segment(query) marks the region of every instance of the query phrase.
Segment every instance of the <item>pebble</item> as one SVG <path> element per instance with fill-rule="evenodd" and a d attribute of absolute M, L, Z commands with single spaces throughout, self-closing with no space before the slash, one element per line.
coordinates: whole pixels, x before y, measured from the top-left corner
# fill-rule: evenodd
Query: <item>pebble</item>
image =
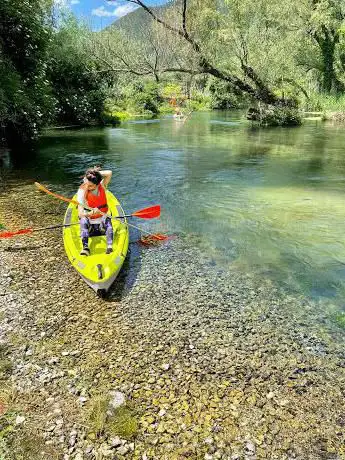
<path fill-rule="evenodd" d="M 121 446 L 123 443 L 121 439 L 117 436 L 116 437 L 112 437 L 110 440 L 111 446 L 116 448 L 117 447 Z"/>
<path fill-rule="evenodd" d="M 206 443 L 204 444 L 209 444 L 209 445 L 213 444 L 213 439 L 209 437 L 207 438 L 205 438 L 204 442 Z"/>
<path fill-rule="evenodd" d="M 121 455 L 148 460 L 172 457 L 174 452 L 181 449 L 185 458 L 226 459 L 237 460 L 245 458 L 252 460 L 256 453 L 256 429 L 259 415 L 260 426 L 268 430 L 259 448 L 280 459 L 284 432 L 287 408 L 295 414 L 297 423 L 308 421 L 309 399 L 313 408 L 313 423 L 293 441 L 300 450 L 299 458 L 309 458 L 307 439 L 316 439 L 315 426 L 321 432 L 329 421 L 317 417 L 322 402 L 322 414 L 342 413 L 343 409 L 336 396 L 340 393 L 341 368 L 336 365 L 342 355 L 337 352 L 338 336 L 328 336 L 326 312 L 321 321 L 323 333 L 319 335 L 313 311 L 317 306 L 301 298 L 279 296 L 268 291 L 264 280 L 260 280 L 260 289 L 251 289 L 251 278 L 239 277 L 235 269 L 227 275 L 218 268 L 216 272 L 197 250 L 184 246 L 182 234 L 175 243 L 140 254 L 140 264 L 129 289 L 126 284 L 128 272 L 119 282 L 120 294 L 115 290 L 107 302 L 95 298 L 60 255 L 62 244 L 57 251 L 60 268 L 45 278 L 45 273 L 31 280 L 32 273 L 24 274 L 24 266 L 16 265 L 15 278 L 23 289 L 11 293 L 1 283 L 1 272 L 5 269 L 0 265 L 0 291 L 6 294 L 0 312 L 6 317 L 0 321 L 0 334 L 18 330 L 25 324 L 25 345 L 13 346 L 11 353 L 14 371 L 11 378 L 20 392 L 38 395 L 40 415 L 47 445 L 60 445 L 66 459 L 79 460 L 86 456 L 115 458 Z M 111 399 L 110 410 L 126 403 L 139 423 L 135 444 L 111 435 L 107 429 L 100 435 L 89 428 L 88 413 L 92 398 L 100 394 L 106 397 L 109 392 Z M 339 450 L 341 441 L 331 433 L 335 425 L 322 432 L 327 442 Z M 29 250 L 16 253 L 15 263 L 23 257 L 32 259 L 26 270 L 35 264 L 35 256 Z M 228 442 L 224 420 L 231 420 L 231 436 L 235 441 Z M 25 292 L 25 281 L 39 291 L 30 297 Z M 319 388 L 330 394 L 329 402 L 317 396 Z M 311 392 L 301 384 L 310 376 L 313 384 Z M 43 326 L 52 340 L 41 341 Z M 301 370 L 290 379 L 287 372 L 289 368 Z M 244 447 L 242 455 L 233 454 L 240 444 Z M 40 292 L 38 280 L 42 277 L 45 286 Z M 83 359 L 64 359 L 60 356 L 76 357 L 83 355 Z M 1 252 L 0 257 L 8 260 L 10 253 Z M 287 377 L 282 385 L 278 379 L 286 373 Z M 79 424 L 71 430 L 75 415 Z M 75 412 L 69 417 L 69 405 Z M 59 407 L 49 406 L 59 400 Z M 129 272 L 135 264 L 131 258 Z M 33 359 L 25 359 L 33 351 Z M 298 320 L 298 326 L 294 322 L 294 314 Z M 301 362 L 291 364 L 294 359 Z"/>
<path fill-rule="evenodd" d="M 118 454 L 122 455 L 126 455 L 127 454 L 129 450 L 129 446 L 125 445 L 124 445 L 120 447 L 116 450 Z"/>
<path fill-rule="evenodd" d="M 110 394 L 111 395 L 111 399 L 109 403 L 109 408 L 110 410 L 115 409 L 125 404 L 125 396 L 122 392 L 118 391 L 111 391 Z"/>
<path fill-rule="evenodd" d="M 255 454 L 256 450 L 254 443 L 250 441 L 247 441 L 245 447 L 245 448 L 249 455 L 250 454 Z"/>
<path fill-rule="evenodd" d="M 15 420 L 15 424 L 18 425 L 19 425 L 23 424 L 26 419 L 24 416 L 22 416 L 18 415 Z"/>
<path fill-rule="evenodd" d="M 71 436 L 69 439 L 69 447 L 73 448 L 75 446 L 76 440 L 76 436 Z"/>

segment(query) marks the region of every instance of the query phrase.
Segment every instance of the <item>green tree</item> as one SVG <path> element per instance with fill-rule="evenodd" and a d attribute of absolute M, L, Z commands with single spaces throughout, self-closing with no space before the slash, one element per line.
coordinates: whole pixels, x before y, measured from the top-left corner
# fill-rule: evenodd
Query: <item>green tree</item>
<path fill-rule="evenodd" d="M 142 7 L 165 32 L 166 37 L 175 36 L 175 51 L 184 50 L 178 53 L 179 72 L 200 73 L 207 74 L 224 81 L 235 89 L 248 94 L 254 99 L 270 104 L 284 106 L 294 104 L 294 100 L 280 96 L 275 91 L 275 87 L 280 83 L 278 65 L 263 65 L 264 58 L 260 53 L 262 48 L 270 58 L 274 58 L 279 50 L 279 58 L 284 52 L 290 51 L 289 40 L 293 38 L 287 27 L 288 19 L 284 13 L 281 4 L 278 0 L 263 0 L 255 2 L 255 8 L 252 0 L 241 1 L 233 0 L 218 1 L 214 0 L 183 0 L 173 5 L 170 11 L 175 11 L 175 19 L 170 15 L 159 16 L 144 2 L 140 0 L 127 0 Z M 276 37 L 281 37 L 279 44 L 286 43 L 286 47 L 269 49 Z M 257 68 L 252 65 L 256 57 L 252 49 L 255 43 L 257 51 Z M 273 74 L 272 69 L 276 72 L 274 84 L 268 78 Z M 287 61 L 285 56 L 278 61 L 281 66 Z M 183 55 L 189 57 L 183 60 Z M 285 11 L 291 12 L 285 7 Z"/>
<path fill-rule="evenodd" d="M 70 14 L 66 14 L 60 20 L 59 28 L 54 34 L 50 49 L 50 56 L 47 74 L 51 84 L 56 106 L 55 116 L 57 123 L 82 124 L 87 124 L 93 121 L 101 121 L 107 90 L 107 84 L 115 77 L 103 72 L 99 72 L 94 60 L 89 56 L 87 44 L 92 33 L 85 26 L 81 24 Z"/>
<path fill-rule="evenodd" d="M 301 27 L 304 26 L 307 34 L 318 48 L 319 55 L 318 64 L 316 67 L 319 71 L 321 76 L 321 82 L 320 86 L 323 91 L 328 93 L 333 92 L 343 92 L 345 89 L 344 82 L 342 82 L 337 74 L 337 60 L 339 57 L 340 48 L 344 46 L 343 36 L 345 16 L 345 0 L 305 0 L 298 3 L 299 7 L 299 17 L 302 21 Z"/>
<path fill-rule="evenodd" d="M 0 5 L 0 121 L 3 135 L 10 144 L 32 141 L 38 135 L 39 129 L 46 121 L 46 114 L 50 112 L 52 105 L 49 82 L 46 78 L 47 58 L 52 29 L 51 24 L 51 3 L 43 0 L 1 0 Z"/>

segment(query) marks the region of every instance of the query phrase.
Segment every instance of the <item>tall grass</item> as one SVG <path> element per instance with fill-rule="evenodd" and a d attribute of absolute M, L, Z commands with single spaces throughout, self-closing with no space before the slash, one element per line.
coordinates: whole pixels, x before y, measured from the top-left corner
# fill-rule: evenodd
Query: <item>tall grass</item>
<path fill-rule="evenodd" d="M 312 93 L 309 99 L 302 102 L 301 107 L 304 111 L 327 112 L 345 112 L 345 94 L 337 95 L 330 95 L 322 93 Z"/>

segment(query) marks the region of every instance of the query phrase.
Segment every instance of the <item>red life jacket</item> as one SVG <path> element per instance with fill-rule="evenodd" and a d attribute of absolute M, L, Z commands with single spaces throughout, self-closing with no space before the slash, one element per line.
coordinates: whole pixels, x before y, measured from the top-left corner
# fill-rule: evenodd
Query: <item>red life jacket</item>
<path fill-rule="evenodd" d="M 94 195 L 91 191 L 87 191 L 86 195 L 86 199 L 87 205 L 91 208 L 96 208 L 100 209 L 103 213 L 107 213 L 108 212 L 108 208 L 105 189 L 104 188 L 100 183 L 98 186 L 98 195 Z M 102 214 L 95 214 L 91 216 L 89 216 L 90 219 L 94 219 L 98 218 L 102 216 Z"/>

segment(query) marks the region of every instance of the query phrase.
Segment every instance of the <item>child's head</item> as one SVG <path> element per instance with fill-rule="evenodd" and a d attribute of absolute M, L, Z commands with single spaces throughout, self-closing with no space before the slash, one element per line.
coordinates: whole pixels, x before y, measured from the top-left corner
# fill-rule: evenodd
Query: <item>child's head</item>
<path fill-rule="evenodd" d="M 90 168 L 86 171 L 85 176 L 86 182 L 88 186 L 88 190 L 93 190 L 99 185 L 102 180 L 102 176 L 98 170 L 94 168 Z"/>

